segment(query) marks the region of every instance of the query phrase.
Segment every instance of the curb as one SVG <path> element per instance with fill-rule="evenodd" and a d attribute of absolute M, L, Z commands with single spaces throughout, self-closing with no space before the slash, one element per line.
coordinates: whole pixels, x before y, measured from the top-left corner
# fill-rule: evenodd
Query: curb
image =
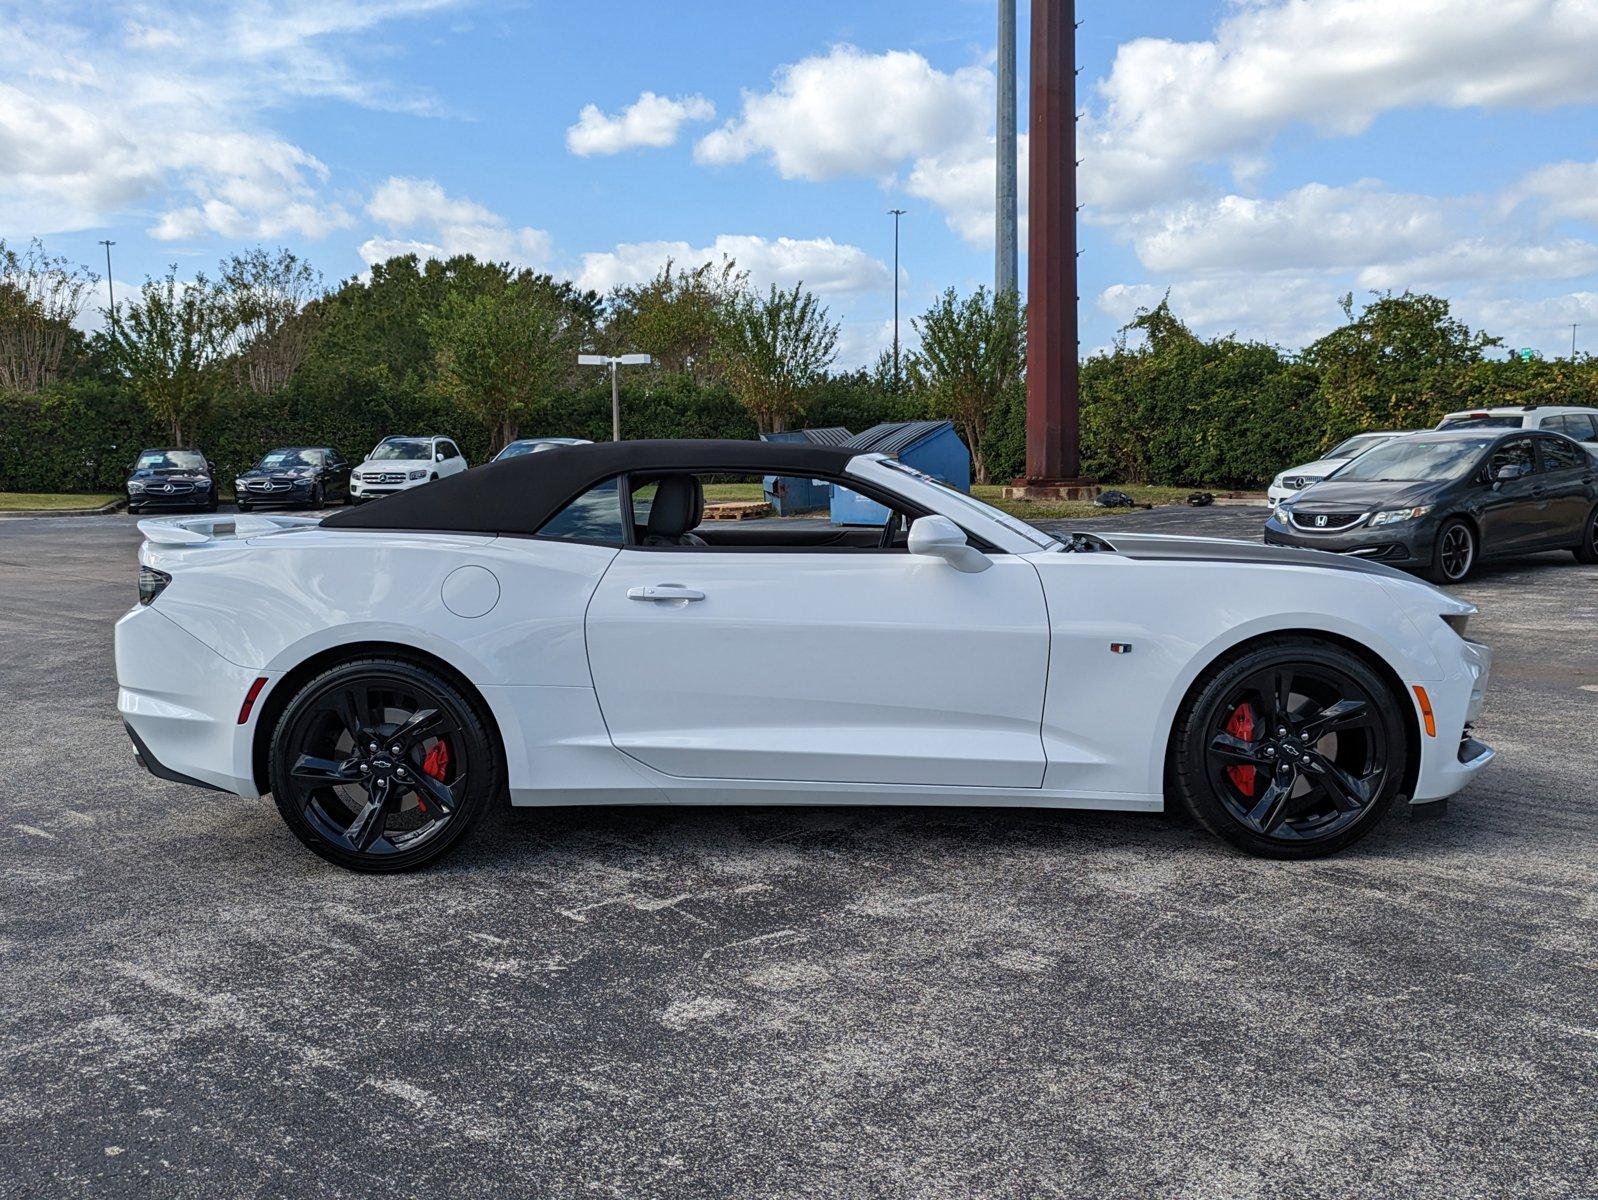
<path fill-rule="evenodd" d="M 125 505 L 125 500 L 117 500 L 100 507 L 92 508 L 28 510 L 24 509 L 0 511 L 0 520 L 34 518 L 67 517 L 110 514 L 121 510 Z"/>

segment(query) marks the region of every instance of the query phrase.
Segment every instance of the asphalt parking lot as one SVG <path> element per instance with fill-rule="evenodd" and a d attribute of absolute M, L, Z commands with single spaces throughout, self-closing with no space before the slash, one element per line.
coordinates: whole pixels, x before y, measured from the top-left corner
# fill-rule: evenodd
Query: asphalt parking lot
<path fill-rule="evenodd" d="M 1483 608 L 1472 633 L 1496 647 L 1495 678 L 1481 732 L 1501 757 L 1437 822 L 1395 817 L 1342 857 L 1304 865 L 1248 860 L 1179 819 L 1098 814 L 894 809 L 581 809 L 504 814 L 437 870 L 394 880 L 346 875 L 304 851 L 270 805 L 163 784 L 138 770 L 116 714 L 110 625 L 135 596 L 134 521 L 116 517 L 0 521 L 0 1195 L 6 1196 L 1233 1197 L 1593 1197 L 1598 1186 L 1598 570 L 1554 554 L 1487 570 L 1458 592 Z M 1258 537 L 1262 509 L 1130 513 L 1094 525 Z"/>

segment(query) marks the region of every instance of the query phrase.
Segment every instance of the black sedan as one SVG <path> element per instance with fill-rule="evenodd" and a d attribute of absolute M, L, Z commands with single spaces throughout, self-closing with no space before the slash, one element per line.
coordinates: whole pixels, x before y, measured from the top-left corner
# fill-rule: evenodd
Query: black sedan
<path fill-rule="evenodd" d="M 239 511 L 247 512 L 258 505 L 289 505 L 310 508 L 319 508 L 330 502 L 349 502 L 351 465 L 331 447 L 289 447 L 276 449 L 265 455 L 250 469 L 235 479 L 235 494 Z"/>
<path fill-rule="evenodd" d="M 1463 581 L 1480 561 L 1567 548 L 1583 563 L 1598 563 L 1598 462 L 1576 441 L 1563 435 L 1515 430 L 1474 429 L 1409 435 L 1367 453 L 1278 507 L 1266 525 L 1266 543 L 1332 551 L 1373 559 L 1418 572 L 1439 583 Z"/>
<path fill-rule="evenodd" d="M 199 450 L 181 448 L 152 448 L 141 451 L 131 468 L 125 483 L 129 513 L 158 508 L 195 508 L 215 512 L 219 503 L 213 463 Z"/>

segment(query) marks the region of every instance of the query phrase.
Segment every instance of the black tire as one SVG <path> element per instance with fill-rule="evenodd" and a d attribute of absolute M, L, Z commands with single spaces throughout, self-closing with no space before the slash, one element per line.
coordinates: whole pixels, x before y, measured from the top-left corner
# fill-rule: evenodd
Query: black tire
<path fill-rule="evenodd" d="M 313 485 L 307 504 L 308 509 L 317 509 L 323 506 L 323 490 L 322 486 L 319 482 Z"/>
<path fill-rule="evenodd" d="M 395 658 L 363 657 L 334 666 L 303 685 L 286 706 L 272 734 L 269 759 L 272 794 L 284 821 L 305 846 L 328 861 L 357 872 L 390 873 L 416 869 L 436 861 L 461 841 L 501 789 L 500 751 L 486 715 L 458 686 L 430 668 Z"/>
<path fill-rule="evenodd" d="M 1572 551 L 1578 561 L 1585 564 L 1598 564 L 1598 507 L 1595 507 L 1589 515 L 1583 531 L 1583 541 Z"/>
<path fill-rule="evenodd" d="M 142 511 L 140 507 L 136 505 L 130 504 L 127 507 L 127 511 L 129 515 L 138 515 Z"/>
<path fill-rule="evenodd" d="M 1480 545 L 1476 532 L 1468 522 L 1458 518 L 1450 518 L 1439 528 L 1435 542 L 1432 560 L 1424 572 L 1427 578 L 1438 584 L 1459 584 L 1469 578 L 1479 561 Z"/>
<path fill-rule="evenodd" d="M 241 500 L 236 502 L 237 511 L 242 514 L 247 513 L 251 510 L 251 504 Z"/>
<path fill-rule="evenodd" d="M 1400 710 L 1402 699 L 1359 655 L 1338 644 L 1313 637 L 1295 636 L 1262 640 L 1210 668 L 1194 685 L 1173 729 L 1168 781 L 1184 805 L 1206 829 L 1253 856 L 1306 860 L 1336 853 L 1366 835 L 1380 821 L 1402 788 L 1409 754 L 1408 732 Z"/>

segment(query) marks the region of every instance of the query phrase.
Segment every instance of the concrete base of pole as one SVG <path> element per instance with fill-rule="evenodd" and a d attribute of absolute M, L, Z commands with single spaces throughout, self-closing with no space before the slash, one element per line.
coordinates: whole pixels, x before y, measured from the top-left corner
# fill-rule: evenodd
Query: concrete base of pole
<path fill-rule="evenodd" d="M 1102 488 L 1095 480 L 1081 478 L 1067 479 L 1033 479 L 1017 478 L 1002 490 L 1003 499 L 1011 500 L 1049 501 L 1070 500 L 1092 500 L 1100 494 Z"/>

